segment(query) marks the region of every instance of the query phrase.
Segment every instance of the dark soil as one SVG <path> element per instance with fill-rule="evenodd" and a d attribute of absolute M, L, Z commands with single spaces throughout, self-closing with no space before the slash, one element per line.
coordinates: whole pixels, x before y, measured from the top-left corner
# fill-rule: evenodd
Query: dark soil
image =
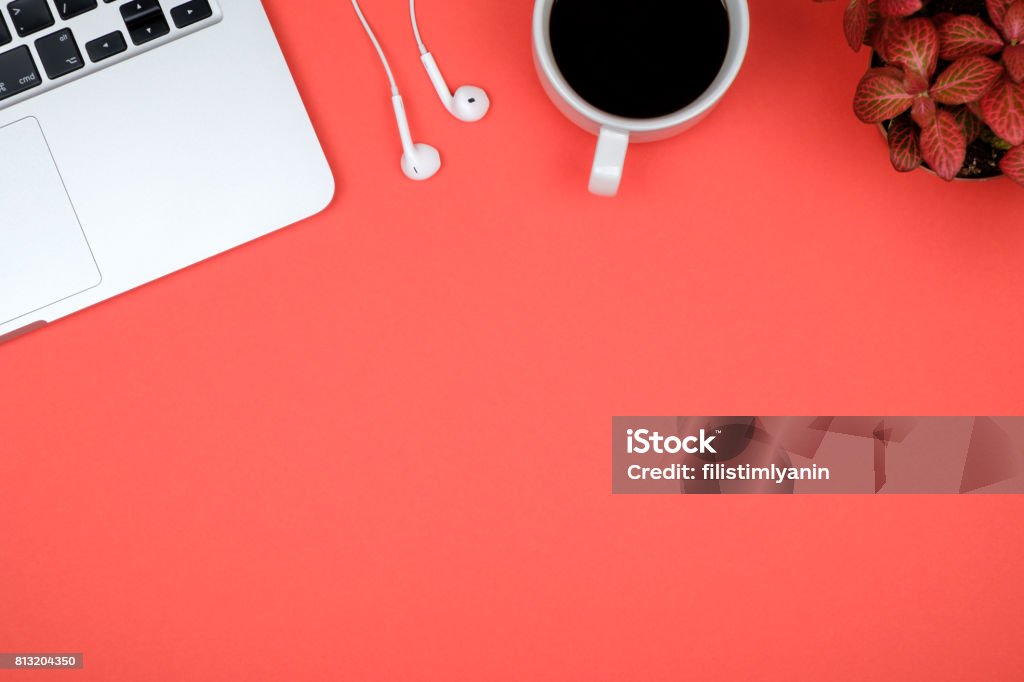
<path fill-rule="evenodd" d="M 988 15 L 985 0 L 931 0 L 918 14 L 918 16 L 932 16 L 947 12 L 960 15 L 965 14 L 972 14 L 988 20 Z"/>
<path fill-rule="evenodd" d="M 1007 151 L 998 149 L 980 139 L 969 145 L 965 164 L 956 177 L 968 179 L 982 179 L 998 177 L 1004 174 L 998 165 Z"/>
<path fill-rule="evenodd" d="M 957 177 L 964 179 L 984 179 L 997 177 L 1003 174 L 998 164 L 1007 151 L 994 146 L 982 137 L 969 145 L 964 165 Z M 989 18 L 985 0 L 932 0 L 915 16 L 932 16 L 947 12 L 959 15 L 968 14 L 978 16 L 988 21 Z M 877 54 L 873 54 L 871 66 L 880 66 L 884 63 Z M 948 66 L 948 62 L 940 62 L 936 73 L 940 73 Z M 891 121 L 885 121 L 883 125 L 887 131 Z"/>

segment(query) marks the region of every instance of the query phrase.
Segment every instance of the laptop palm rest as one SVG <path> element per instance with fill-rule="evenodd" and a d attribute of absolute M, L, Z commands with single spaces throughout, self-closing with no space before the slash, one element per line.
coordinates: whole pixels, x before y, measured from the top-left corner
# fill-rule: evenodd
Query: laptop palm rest
<path fill-rule="evenodd" d="M 0 129 L 0 325 L 100 284 L 101 276 L 38 122 L 35 118 L 25 118 Z"/>

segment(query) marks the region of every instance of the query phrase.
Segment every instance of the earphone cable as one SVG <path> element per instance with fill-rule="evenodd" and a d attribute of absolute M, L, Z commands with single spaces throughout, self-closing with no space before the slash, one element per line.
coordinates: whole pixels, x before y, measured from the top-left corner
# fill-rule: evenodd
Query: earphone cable
<path fill-rule="evenodd" d="M 380 60 L 384 67 L 390 84 L 393 96 L 400 95 L 399 90 L 390 65 L 385 53 L 374 32 L 362 11 L 360 6 L 357 0 L 352 0 L 353 6 L 357 15 L 379 56 Z"/>
<path fill-rule="evenodd" d="M 428 51 L 421 37 L 416 14 L 415 0 L 410 0 L 410 15 L 414 33 L 421 55 L 426 55 Z"/>

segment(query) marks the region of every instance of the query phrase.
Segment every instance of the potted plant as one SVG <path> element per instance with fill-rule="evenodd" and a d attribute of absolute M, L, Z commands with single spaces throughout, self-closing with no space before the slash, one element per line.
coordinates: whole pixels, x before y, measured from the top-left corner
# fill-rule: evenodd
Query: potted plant
<path fill-rule="evenodd" d="M 865 123 L 882 125 L 888 139 L 891 160 L 897 171 L 908 172 L 925 165 L 943 179 L 993 177 L 1003 174 L 1024 186 L 1024 0 L 850 0 L 844 16 L 844 33 L 854 51 L 866 45 L 873 49 L 872 63 L 858 85 L 854 99 L 854 113 Z"/>

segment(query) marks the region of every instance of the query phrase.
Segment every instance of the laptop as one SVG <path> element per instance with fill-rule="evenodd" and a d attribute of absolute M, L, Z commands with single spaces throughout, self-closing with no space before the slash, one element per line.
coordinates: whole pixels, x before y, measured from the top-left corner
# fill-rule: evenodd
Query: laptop
<path fill-rule="evenodd" d="M 321 212 L 335 193 L 332 174 L 259 0 L 0 0 L 0 342 Z"/>

